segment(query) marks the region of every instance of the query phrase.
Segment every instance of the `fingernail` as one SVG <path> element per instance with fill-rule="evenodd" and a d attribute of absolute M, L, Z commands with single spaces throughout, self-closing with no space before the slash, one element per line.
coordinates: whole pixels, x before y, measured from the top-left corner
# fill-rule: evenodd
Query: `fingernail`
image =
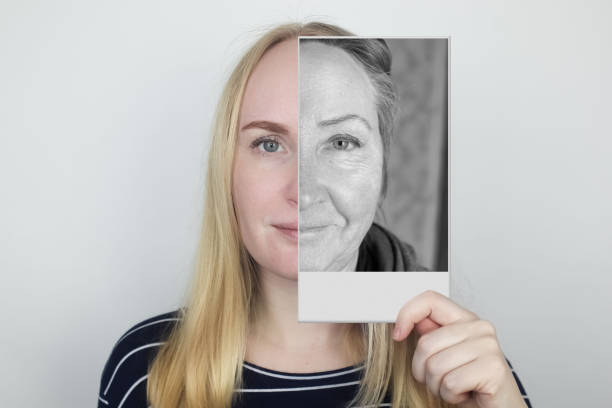
<path fill-rule="evenodd" d="M 393 338 L 397 339 L 398 337 L 399 339 L 400 333 L 400 327 L 396 325 L 394 328 L 393 334 Z"/>

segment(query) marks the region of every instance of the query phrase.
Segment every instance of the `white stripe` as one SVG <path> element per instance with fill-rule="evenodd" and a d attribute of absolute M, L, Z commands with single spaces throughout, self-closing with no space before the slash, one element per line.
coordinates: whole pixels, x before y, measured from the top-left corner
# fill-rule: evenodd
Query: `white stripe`
<path fill-rule="evenodd" d="M 162 344 L 163 344 L 163 342 L 159 342 L 157 343 L 151 343 L 137 348 L 131 351 L 123 357 L 117 365 L 105 389 L 103 394 L 106 395 L 113 380 L 119 368 L 126 359 L 133 354 L 139 351 L 144 349 L 158 346 Z"/>
<path fill-rule="evenodd" d="M 117 344 L 119 343 L 128 336 L 133 333 L 146 327 L 156 324 L 169 321 L 178 321 L 182 319 L 176 318 L 164 318 L 166 319 L 162 319 L 151 322 L 135 328 L 123 335 L 116 343 Z"/>
<path fill-rule="evenodd" d="M 126 400 L 127 398 L 136 386 L 137 386 L 142 382 L 149 376 L 147 375 L 145 375 L 135 382 L 128 390 L 122 399 L 117 408 L 121 408 Z"/>
<path fill-rule="evenodd" d="M 109 401 L 107 401 L 100 396 L 98 396 L 98 399 L 103 403 L 106 405 L 110 404 L 107 402 Z"/>
<path fill-rule="evenodd" d="M 316 386 L 305 387 L 287 388 L 263 389 L 238 389 L 233 392 L 276 392 L 299 391 L 305 391 L 323 389 L 354 385 L 360 383 L 360 380 L 351 382 L 336 384 Z"/>
<path fill-rule="evenodd" d="M 343 375 L 357 371 L 362 369 L 363 365 L 355 368 L 340 372 L 336 373 L 328 374 L 317 375 L 305 376 L 295 376 L 270 373 L 249 365 L 243 362 L 243 366 L 252 371 L 266 375 L 272 377 L 287 379 L 303 380 L 304 379 L 317 379 L 334 377 Z"/>

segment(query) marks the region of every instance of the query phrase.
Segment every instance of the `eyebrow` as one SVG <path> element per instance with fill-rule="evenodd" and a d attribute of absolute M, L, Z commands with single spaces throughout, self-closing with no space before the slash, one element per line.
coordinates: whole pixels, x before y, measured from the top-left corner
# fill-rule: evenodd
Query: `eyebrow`
<path fill-rule="evenodd" d="M 290 132 L 288 130 L 285 126 L 275 122 L 267 121 L 253 121 L 242 127 L 241 131 L 242 130 L 252 129 L 257 128 L 267 130 L 272 132 L 281 134 L 286 135 Z"/>
<path fill-rule="evenodd" d="M 332 126 L 348 120 L 357 120 L 367 127 L 368 130 L 372 130 L 370 123 L 366 119 L 359 115 L 355 114 L 347 114 L 338 117 L 325 120 L 318 122 L 318 126 L 322 127 L 327 126 Z"/>

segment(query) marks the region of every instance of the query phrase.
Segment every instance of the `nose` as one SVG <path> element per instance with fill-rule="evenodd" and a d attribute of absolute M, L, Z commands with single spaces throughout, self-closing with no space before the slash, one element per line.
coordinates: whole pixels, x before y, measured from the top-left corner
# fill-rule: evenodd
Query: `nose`
<path fill-rule="evenodd" d="M 299 176 L 299 207 L 300 211 L 304 211 L 315 205 L 324 201 L 324 196 L 325 192 L 321 183 L 321 177 L 314 155 L 308 154 L 301 145 L 300 153 Z"/>
<path fill-rule="evenodd" d="M 293 160 L 291 164 L 291 170 L 289 178 L 287 185 L 287 199 L 289 203 L 293 206 L 297 207 L 298 203 L 298 167 L 297 160 Z"/>

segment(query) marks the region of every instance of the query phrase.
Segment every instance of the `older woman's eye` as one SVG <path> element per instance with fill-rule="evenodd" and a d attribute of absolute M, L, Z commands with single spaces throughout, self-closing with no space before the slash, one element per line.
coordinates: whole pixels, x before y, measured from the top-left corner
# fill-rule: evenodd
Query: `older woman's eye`
<path fill-rule="evenodd" d="M 356 138 L 352 136 L 348 135 L 340 135 L 331 139 L 331 143 L 333 148 L 337 150 L 345 151 L 352 150 L 357 147 L 361 147 L 360 141 Z"/>

